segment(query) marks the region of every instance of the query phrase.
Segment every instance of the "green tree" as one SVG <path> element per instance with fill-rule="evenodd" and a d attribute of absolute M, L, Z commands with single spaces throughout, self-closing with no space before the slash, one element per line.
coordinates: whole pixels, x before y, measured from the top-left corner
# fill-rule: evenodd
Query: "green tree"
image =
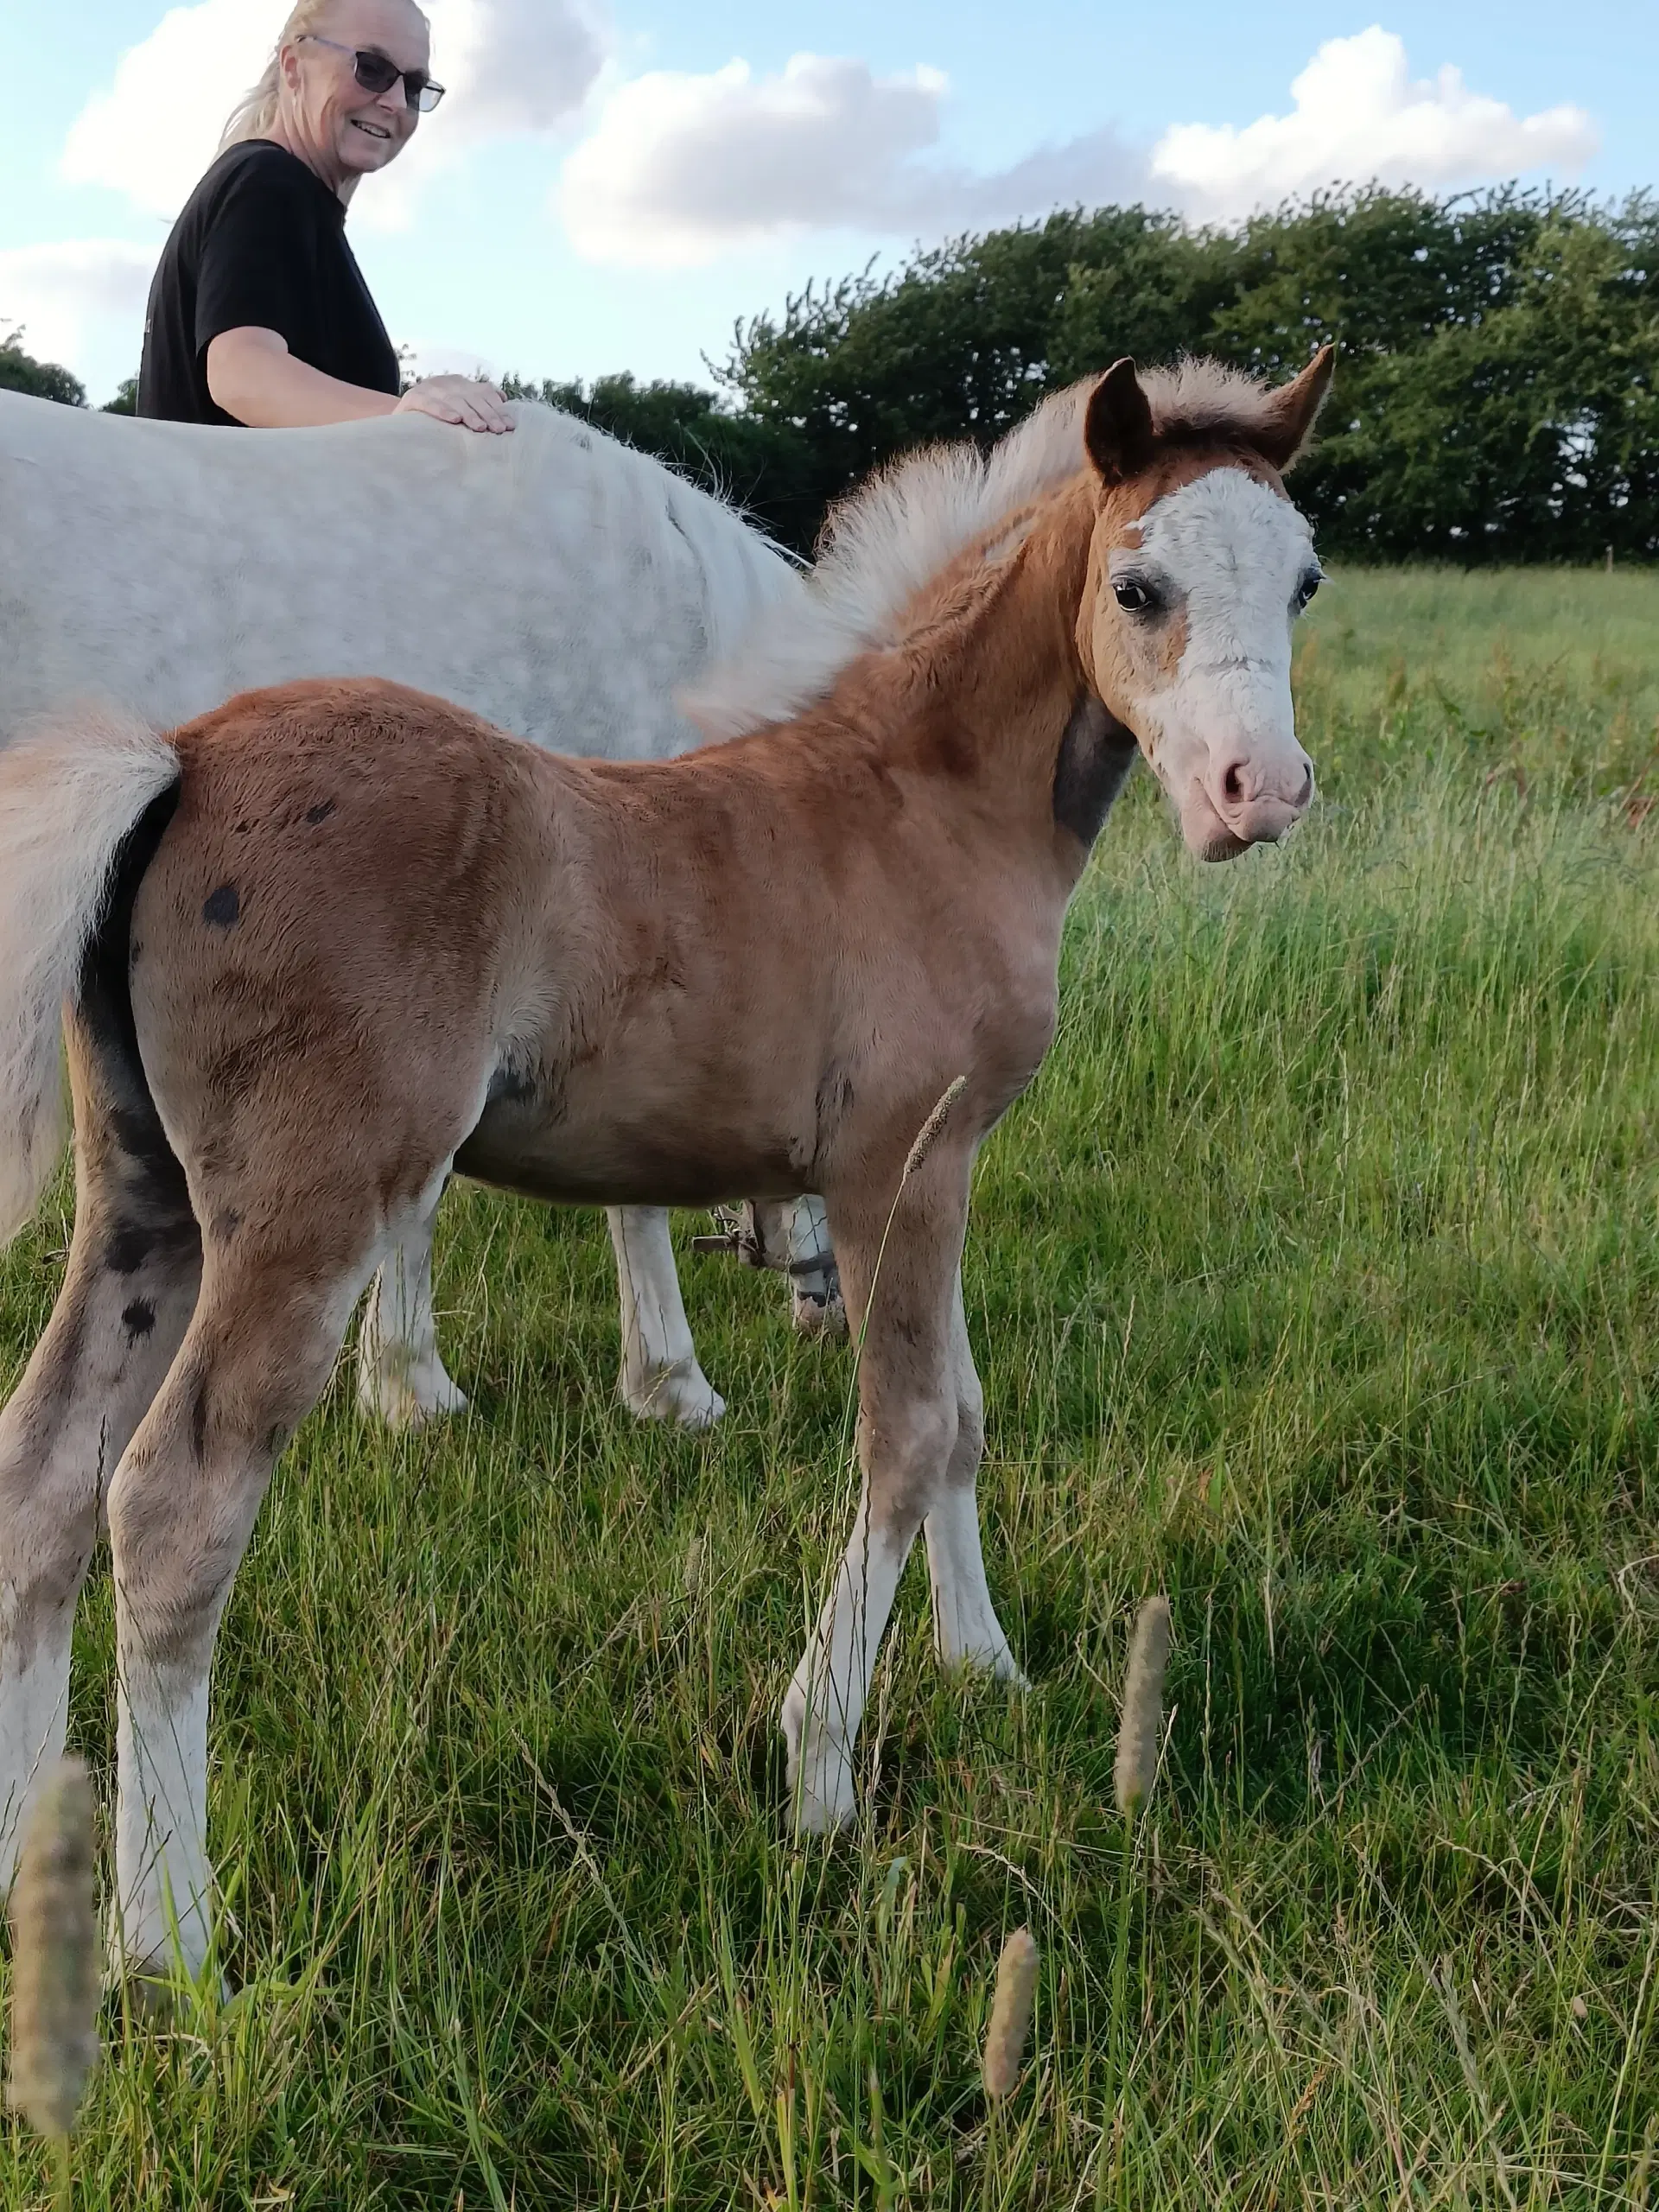
<path fill-rule="evenodd" d="M 1449 200 L 1372 188 L 1321 195 L 1226 231 L 1193 231 L 1140 207 L 1058 214 L 1045 223 L 951 242 L 880 281 L 866 275 L 804 293 L 739 328 L 721 381 L 756 422 L 803 442 L 809 499 L 787 534 L 804 548 L 823 506 L 895 453 L 927 438 L 993 438 L 1052 390 L 1128 353 L 1146 364 L 1204 352 L 1273 378 L 1293 372 L 1327 339 L 1340 346 L 1339 376 L 1319 445 L 1299 473 L 1296 489 L 1331 550 L 1390 560 L 1421 554 L 1466 561 L 1590 557 L 1607 544 L 1637 558 L 1659 554 L 1654 394 L 1659 214 L 1645 195 L 1618 207 L 1507 188 Z"/>
<path fill-rule="evenodd" d="M 73 406 L 85 407 L 87 399 L 83 385 L 69 371 L 58 365 L 37 360 L 23 350 L 22 328 L 14 328 L 0 334 L 0 387 Z"/>

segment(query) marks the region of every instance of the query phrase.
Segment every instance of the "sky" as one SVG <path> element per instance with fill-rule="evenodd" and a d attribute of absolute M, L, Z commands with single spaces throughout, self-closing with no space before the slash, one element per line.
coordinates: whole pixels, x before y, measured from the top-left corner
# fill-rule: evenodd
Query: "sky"
<path fill-rule="evenodd" d="M 616 370 L 709 383 L 739 319 L 780 308 L 791 293 L 962 232 L 1041 215 L 1057 205 L 1135 200 L 1217 222 L 1343 180 L 1459 189 L 1514 177 L 1618 194 L 1655 181 L 1659 6 L 1643 0 L 1360 0 L 1355 7 L 1190 0 L 1179 8 L 1099 0 L 430 0 L 434 70 L 449 95 L 388 172 L 359 188 L 349 233 L 390 331 L 423 367 L 587 378 Z M 30 352 L 68 364 L 100 402 L 137 365 L 148 278 L 168 226 L 214 149 L 225 114 L 258 73 L 281 26 L 285 0 L 77 0 L 73 8 L 0 0 L 0 332 L 22 324 Z"/>

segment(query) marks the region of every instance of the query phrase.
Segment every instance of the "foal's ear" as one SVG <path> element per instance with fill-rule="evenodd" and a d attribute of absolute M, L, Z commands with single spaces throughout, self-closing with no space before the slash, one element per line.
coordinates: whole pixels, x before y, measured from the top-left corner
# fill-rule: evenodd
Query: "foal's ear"
<path fill-rule="evenodd" d="M 1126 481 L 1141 473 L 1151 462 L 1154 444 L 1154 430 L 1149 403 L 1139 382 L 1134 359 L 1123 356 L 1102 376 L 1090 397 L 1084 417 L 1084 442 L 1089 459 L 1104 484 L 1109 486 Z"/>
<path fill-rule="evenodd" d="M 1271 393 L 1258 424 L 1250 432 L 1250 443 L 1280 472 L 1286 470 L 1306 448 L 1332 383 L 1335 359 L 1335 346 L 1326 343 L 1296 378 Z"/>

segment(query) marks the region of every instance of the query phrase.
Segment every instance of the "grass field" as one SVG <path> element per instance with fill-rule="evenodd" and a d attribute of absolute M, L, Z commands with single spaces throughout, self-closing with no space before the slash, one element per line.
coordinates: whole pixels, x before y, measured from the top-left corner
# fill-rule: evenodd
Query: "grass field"
<path fill-rule="evenodd" d="M 1014 1698 L 934 1669 L 919 1561 L 906 1581 L 865 1732 L 862 1824 L 829 1847 L 785 1841 L 772 1719 L 851 1510 L 842 1435 L 850 1355 L 792 1339 L 776 1281 L 687 1258 L 686 1291 L 705 1364 L 732 1409 L 706 1439 L 641 1431 L 613 1405 L 617 1323 L 603 1224 L 465 1191 L 448 1202 L 440 1295 L 448 1358 L 475 1411 L 443 1433 L 392 1442 L 359 1421 L 344 1372 L 281 1465 L 219 1641 L 212 1807 L 233 1997 L 163 2037 L 108 2012 L 109 2050 L 75 2147 L 77 2203 L 111 2207 L 937 2207 L 1644 2206 L 1659 2187 L 1659 575 L 1422 574 L 1340 578 L 1310 617 L 1301 652 L 1302 726 L 1325 797 L 1290 847 L 1208 872 L 1186 859 L 1143 777 L 1112 820 L 1071 918 L 1060 1043 L 982 1160 L 966 1276 L 991 1434 L 982 1490 L 993 1588 L 1034 1688 Z M 1110 1801 L 1117 1695 L 1134 1606 L 1161 1588 L 1174 1607 L 1166 1764 L 1130 1859 Z M 998 1947 L 1023 1922 L 1042 1946 L 1036 2024 L 1020 2088 L 988 2113 L 976 2063 Z M 60 1200 L 0 1265 L 0 1387 L 8 1387 L 50 1308 L 65 1233 Z M 73 1732 L 105 1781 L 113 1725 L 108 1569 L 82 1608 Z M 14 2121 L 0 2138 L 0 2202 L 43 2204 L 48 2167 Z"/>

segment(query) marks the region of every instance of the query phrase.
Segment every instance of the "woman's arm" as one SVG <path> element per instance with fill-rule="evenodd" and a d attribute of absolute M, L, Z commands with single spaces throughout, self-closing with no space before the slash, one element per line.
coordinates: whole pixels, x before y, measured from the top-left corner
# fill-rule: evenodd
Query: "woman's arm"
<path fill-rule="evenodd" d="M 476 431 L 510 432 L 515 424 L 499 393 L 490 385 L 452 375 L 425 378 L 398 397 L 346 383 L 316 370 L 291 354 L 286 341 L 276 330 L 245 325 L 222 333 L 209 341 L 206 362 L 208 389 L 214 404 L 243 424 L 255 428 L 308 427 L 369 418 L 399 411 L 420 411 Z"/>

